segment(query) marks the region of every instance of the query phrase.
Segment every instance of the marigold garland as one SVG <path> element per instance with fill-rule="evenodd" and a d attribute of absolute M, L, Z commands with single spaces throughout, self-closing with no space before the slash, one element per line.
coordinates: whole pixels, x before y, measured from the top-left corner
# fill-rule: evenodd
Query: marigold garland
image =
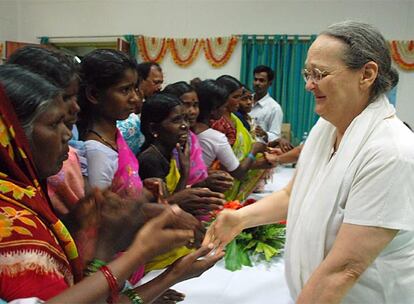
<path fill-rule="evenodd" d="M 204 41 L 202 40 L 191 38 L 184 38 L 180 39 L 169 39 L 169 48 L 173 59 L 177 65 L 184 67 L 190 65 L 197 57 L 202 46 Z"/>
<path fill-rule="evenodd" d="M 155 37 L 139 36 L 136 40 L 139 47 L 139 51 L 141 56 L 144 61 L 153 61 L 160 63 L 164 58 L 168 48 L 170 51 L 173 59 L 176 64 L 182 67 L 185 67 L 191 64 L 197 57 L 202 47 L 204 49 L 205 57 L 212 67 L 220 67 L 226 64 L 230 58 L 238 41 L 238 38 L 234 36 L 228 37 L 220 37 L 204 39 L 190 38 L 159 38 Z"/>
<path fill-rule="evenodd" d="M 407 70 L 412 71 L 414 70 L 414 40 L 406 41 L 395 41 L 395 40 L 390 42 L 391 53 L 392 57 L 397 64 L 403 69 Z"/>
<path fill-rule="evenodd" d="M 226 37 L 208 38 L 205 40 L 204 47 L 205 56 L 209 63 L 214 67 L 220 67 L 226 64 L 230 58 L 238 41 L 238 38 L 234 36 L 230 37 Z"/>
<path fill-rule="evenodd" d="M 162 61 L 166 53 L 168 45 L 168 39 L 164 38 L 149 37 L 143 36 L 138 36 L 137 41 L 139 48 L 140 54 L 144 61 L 151 61 L 159 63 Z"/>

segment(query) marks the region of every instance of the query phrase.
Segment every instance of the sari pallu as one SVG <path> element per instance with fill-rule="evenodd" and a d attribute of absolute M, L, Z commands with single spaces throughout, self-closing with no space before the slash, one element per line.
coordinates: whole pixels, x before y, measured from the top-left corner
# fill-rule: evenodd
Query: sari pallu
<path fill-rule="evenodd" d="M 190 145 L 190 170 L 187 185 L 193 185 L 202 181 L 208 177 L 207 168 L 202 158 L 202 150 L 197 137 L 194 133 L 190 131 L 189 141 Z M 170 265 L 178 259 L 192 252 L 193 250 L 183 246 L 166 253 L 155 258 L 145 266 L 145 270 L 148 271 L 162 269 Z M 179 164 L 178 153 L 174 149 L 173 156 L 170 161 L 170 169 L 168 174 L 165 179 L 167 186 L 167 188 L 170 193 L 174 193 L 177 185 L 181 177 L 179 170 Z"/>
<path fill-rule="evenodd" d="M 187 181 L 187 185 L 191 186 L 200 182 L 207 178 L 208 176 L 207 168 L 202 157 L 202 149 L 200 145 L 196 134 L 189 130 L 190 161 L 190 165 L 189 176 Z M 176 149 L 173 150 L 173 156 L 170 161 L 170 169 L 168 174 L 165 179 L 169 192 L 172 193 L 174 192 L 179 181 L 181 177 L 179 169 L 179 162 L 178 153 Z"/>
<path fill-rule="evenodd" d="M 225 197 L 227 201 L 238 200 L 242 202 L 252 193 L 260 179 L 262 178 L 266 171 L 262 169 L 250 169 L 243 179 L 240 180 L 236 179 L 234 181 L 233 187 L 225 192 Z M 232 147 L 233 151 L 237 158 L 241 161 L 247 157 L 251 150 L 254 141 L 251 135 L 237 116 L 231 113 L 231 118 L 236 128 L 236 138 L 235 142 Z"/>
<path fill-rule="evenodd" d="M 59 173 L 47 179 L 48 187 L 48 194 L 55 212 L 59 216 L 63 216 L 69 213 L 85 195 L 85 186 L 81 171 L 81 165 L 76 151 L 73 147 L 69 147 L 68 159 L 63 164 L 62 168 Z"/>
<path fill-rule="evenodd" d="M 117 128 L 117 133 L 118 161 L 118 168 L 114 176 L 111 187 L 112 191 L 118 194 L 122 197 L 126 197 L 128 196 L 135 197 L 139 196 L 142 192 L 143 185 L 141 179 L 139 175 L 139 165 L 138 161 L 136 157 L 127 144 L 122 135 L 120 131 Z"/>
<path fill-rule="evenodd" d="M 112 191 L 118 194 L 122 197 L 138 197 L 142 194 L 143 184 L 138 172 L 139 172 L 139 164 L 136 157 L 129 147 L 118 128 L 117 132 L 118 162 L 118 168 L 114 175 L 111 187 Z M 133 285 L 137 284 L 145 274 L 145 268 L 143 265 L 138 267 L 129 279 L 130 283 Z"/>
<path fill-rule="evenodd" d="M 0 88 L 0 156 L 1 160 L 0 169 L 0 297 L 8 301 L 19 298 L 36 297 L 46 300 L 61 292 L 76 281 L 81 279 L 82 267 L 75 243 L 66 228 L 53 212 L 43 185 L 40 184 L 37 178 L 28 142 L 10 103 L 7 98 L 2 88 Z"/>

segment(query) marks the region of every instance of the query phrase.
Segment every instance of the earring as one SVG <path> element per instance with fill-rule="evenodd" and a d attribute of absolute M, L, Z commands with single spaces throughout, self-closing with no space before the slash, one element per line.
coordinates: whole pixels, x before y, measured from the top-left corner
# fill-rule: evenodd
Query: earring
<path fill-rule="evenodd" d="M 158 136 L 158 133 L 154 133 L 153 136 L 155 138 L 159 137 Z"/>

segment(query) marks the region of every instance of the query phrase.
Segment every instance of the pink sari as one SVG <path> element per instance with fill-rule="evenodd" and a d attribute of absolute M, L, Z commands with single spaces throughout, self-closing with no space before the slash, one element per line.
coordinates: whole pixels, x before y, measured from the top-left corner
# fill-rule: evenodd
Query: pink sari
<path fill-rule="evenodd" d="M 139 164 L 137 159 L 125 141 L 122 135 L 118 129 L 117 131 L 118 162 L 118 168 L 114 176 L 111 187 L 112 191 L 118 194 L 122 197 L 131 196 L 138 196 L 142 192 L 143 184 L 141 179 L 138 173 L 139 171 Z"/>
<path fill-rule="evenodd" d="M 85 196 L 85 187 L 78 156 L 75 149 L 71 147 L 69 147 L 68 159 L 63 162 L 63 166 L 59 173 L 47 179 L 49 196 L 54 209 L 58 216 L 63 216 L 69 213 L 69 211 L 75 207 L 79 200 Z"/>
<path fill-rule="evenodd" d="M 207 168 L 202 157 L 202 149 L 196 134 L 190 131 L 190 172 L 189 177 L 187 181 L 188 185 L 192 185 L 202 181 L 208 177 Z"/>
<path fill-rule="evenodd" d="M 118 194 L 122 197 L 137 197 L 142 194 L 143 184 L 138 172 L 139 172 L 139 164 L 137 159 L 127 144 L 119 130 L 117 128 L 118 165 L 118 168 L 114 176 L 111 187 L 112 191 Z M 145 268 L 143 265 L 138 267 L 128 280 L 133 285 L 137 284 L 145 274 Z"/>

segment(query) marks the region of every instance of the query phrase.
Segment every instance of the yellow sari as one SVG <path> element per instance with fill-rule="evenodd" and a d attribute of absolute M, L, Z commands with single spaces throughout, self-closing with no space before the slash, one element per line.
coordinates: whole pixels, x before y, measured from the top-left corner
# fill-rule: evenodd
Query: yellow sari
<path fill-rule="evenodd" d="M 153 258 L 150 262 L 145 265 L 145 271 L 148 272 L 154 270 L 158 270 L 163 269 L 170 265 L 180 258 L 195 250 L 184 247 L 177 248 L 166 253 Z M 168 174 L 166 177 L 166 182 L 169 193 L 173 193 L 180 179 L 180 173 L 175 159 L 173 157 L 170 162 L 170 169 Z"/>
<path fill-rule="evenodd" d="M 243 201 L 252 193 L 256 186 L 258 182 L 262 177 L 265 173 L 266 170 L 260 169 L 251 169 L 242 180 L 235 179 L 233 187 L 225 193 L 225 197 L 227 201 L 236 200 Z M 237 158 L 241 161 L 250 153 L 254 140 L 249 132 L 237 116 L 231 113 L 231 119 L 235 126 L 236 130 L 236 140 L 232 147 L 233 151 Z"/>

